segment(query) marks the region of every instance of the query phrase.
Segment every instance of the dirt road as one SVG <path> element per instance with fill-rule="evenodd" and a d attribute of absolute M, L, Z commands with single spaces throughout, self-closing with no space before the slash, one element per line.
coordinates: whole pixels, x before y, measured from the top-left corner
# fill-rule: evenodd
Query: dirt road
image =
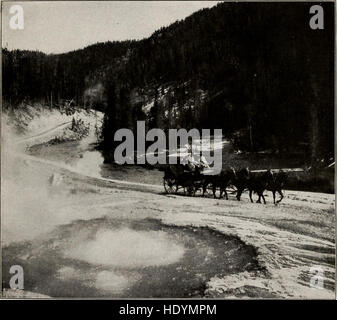
<path fill-rule="evenodd" d="M 44 138 L 44 139 L 48 136 L 53 134 L 65 128 L 71 124 L 71 121 L 66 121 L 68 122 L 64 122 L 46 130 L 34 135 L 18 139 L 17 143 L 20 144 L 26 142 L 24 143 L 30 142 L 31 144 L 33 143 L 31 142 L 36 143 L 38 138 Z"/>

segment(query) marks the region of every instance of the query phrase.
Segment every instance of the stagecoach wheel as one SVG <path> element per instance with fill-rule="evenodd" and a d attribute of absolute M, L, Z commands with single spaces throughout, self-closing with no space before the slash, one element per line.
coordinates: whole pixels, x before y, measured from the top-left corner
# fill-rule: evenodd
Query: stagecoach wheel
<path fill-rule="evenodd" d="M 175 184 L 175 180 L 173 179 L 164 179 L 164 188 L 166 192 L 166 193 L 170 194 L 178 192 L 177 191 L 177 185 Z"/>

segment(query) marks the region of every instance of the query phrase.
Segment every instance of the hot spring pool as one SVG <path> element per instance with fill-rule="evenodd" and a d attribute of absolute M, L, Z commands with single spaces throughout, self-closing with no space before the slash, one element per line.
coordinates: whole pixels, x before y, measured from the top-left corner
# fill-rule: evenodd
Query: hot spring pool
<path fill-rule="evenodd" d="M 44 237 L 34 241 L 11 244 L 3 249 L 4 288 L 8 287 L 8 279 L 5 271 L 13 264 L 19 264 L 25 269 L 25 290 L 56 297 L 176 297 L 202 297 L 208 280 L 215 275 L 219 276 L 258 268 L 254 249 L 237 239 L 206 228 L 167 226 L 153 219 L 126 221 L 105 217 L 100 219 L 75 221 L 70 224 L 60 226 Z"/>

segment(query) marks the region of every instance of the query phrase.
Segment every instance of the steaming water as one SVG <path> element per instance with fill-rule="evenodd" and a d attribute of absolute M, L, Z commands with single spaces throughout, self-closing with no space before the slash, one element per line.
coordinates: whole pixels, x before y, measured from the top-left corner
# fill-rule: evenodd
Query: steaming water
<path fill-rule="evenodd" d="M 112 294 L 121 294 L 129 287 L 135 284 L 140 278 L 138 274 L 126 276 L 113 271 L 102 271 L 97 275 L 95 283 L 95 287 L 104 291 L 108 292 Z"/>
<path fill-rule="evenodd" d="M 105 217 L 91 220 L 80 220 L 61 226 L 38 240 L 21 243 L 13 243 L 3 249 L 3 267 L 5 271 L 13 264 L 19 264 L 25 269 L 25 290 L 57 297 L 198 297 L 202 297 L 208 280 L 213 277 L 255 269 L 257 265 L 253 249 L 236 239 L 228 237 L 206 228 L 176 227 L 162 225 L 156 220 L 119 221 Z M 7 284 L 9 275 L 5 273 L 3 284 Z"/>
<path fill-rule="evenodd" d="M 95 239 L 71 248 L 66 252 L 66 256 L 86 261 L 92 264 L 100 264 L 108 266 L 121 267 L 142 267 L 164 265 L 176 262 L 183 256 L 184 252 L 183 246 L 177 244 L 172 241 L 165 232 L 159 231 L 136 231 L 129 228 L 123 228 L 117 231 L 105 230 L 100 232 Z"/>

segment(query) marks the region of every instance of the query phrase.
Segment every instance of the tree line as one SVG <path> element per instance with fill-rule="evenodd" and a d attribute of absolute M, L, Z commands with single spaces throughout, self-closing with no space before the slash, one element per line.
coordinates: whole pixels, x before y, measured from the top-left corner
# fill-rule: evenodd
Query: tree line
<path fill-rule="evenodd" d="M 115 131 L 123 126 L 134 130 L 137 121 L 146 119 L 148 127 L 171 128 L 222 128 L 225 134 L 235 140 L 241 149 L 255 151 L 268 149 L 285 154 L 299 151 L 313 160 L 319 157 L 333 156 L 334 142 L 334 67 L 333 3 L 323 3 L 325 26 L 324 30 L 312 30 L 309 25 L 311 3 L 221 3 L 212 8 L 201 10 L 183 20 L 156 31 L 153 35 L 140 41 L 108 42 L 61 55 L 45 55 L 39 52 L 15 51 L 4 51 L 3 67 L 4 73 L 4 99 L 14 104 L 25 99 L 43 99 L 50 104 L 50 99 L 75 99 L 77 104 L 85 104 L 84 91 L 98 82 L 102 82 L 104 89 L 103 97 L 94 108 L 100 108 L 105 111 L 103 134 L 105 148 L 113 148 L 113 136 Z M 144 105 L 152 105 L 148 113 L 144 111 Z"/>

